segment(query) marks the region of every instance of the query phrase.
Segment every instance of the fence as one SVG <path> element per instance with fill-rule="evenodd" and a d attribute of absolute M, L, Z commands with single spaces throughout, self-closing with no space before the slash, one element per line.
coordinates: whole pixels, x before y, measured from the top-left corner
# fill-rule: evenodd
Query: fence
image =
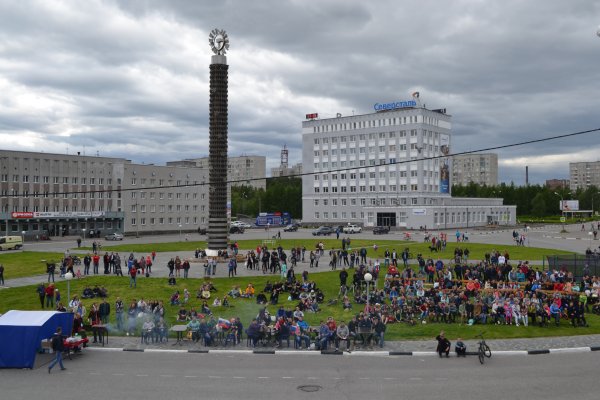
<path fill-rule="evenodd" d="M 583 270 L 587 264 L 592 276 L 600 276 L 600 254 L 584 255 L 574 254 L 572 255 L 554 255 L 546 256 L 546 260 L 548 264 L 548 269 L 565 269 L 570 272 L 572 272 L 575 278 L 581 278 L 583 275 Z"/>

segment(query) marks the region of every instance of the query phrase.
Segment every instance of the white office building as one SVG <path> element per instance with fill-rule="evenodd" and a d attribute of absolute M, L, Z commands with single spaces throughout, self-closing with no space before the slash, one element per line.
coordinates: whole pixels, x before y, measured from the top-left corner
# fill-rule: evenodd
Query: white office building
<path fill-rule="evenodd" d="M 451 117 L 443 110 L 431 110 L 420 107 L 413 101 L 374 105 L 376 113 L 321 119 L 315 114 L 306 115 L 311 118 L 302 123 L 303 145 L 303 192 L 303 223 L 317 225 L 335 225 L 353 223 L 368 227 L 385 226 L 413 229 L 421 227 L 434 228 L 465 228 L 490 224 L 511 224 L 515 222 L 516 206 L 505 206 L 502 199 L 452 198 L 450 194 L 451 182 L 450 178 L 451 162 L 449 156 L 451 145 Z"/>

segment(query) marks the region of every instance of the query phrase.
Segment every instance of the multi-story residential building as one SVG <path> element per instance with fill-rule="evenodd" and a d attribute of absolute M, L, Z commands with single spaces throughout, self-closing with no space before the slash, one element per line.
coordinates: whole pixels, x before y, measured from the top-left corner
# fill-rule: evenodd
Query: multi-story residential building
<path fill-rule="evenodd" d="M 174 167 L 134 164 L 125 159 L 115 158 L 0 150 L 0 233 L 10 235 L 21 234 L 29 238 L 42 238 L 46 236 L 75 235 L 88 236 L 91 232 L 103 234 L 118 231 L 127 234 L 141 234 L 195 231 L 199 227 L 208 224 L 208 184 L 208 171 L 200 168 Z"/>
<path fill-rule="evenodd" d="M 312 119 L 302 122 L 303 142 L 303 223 L 336 225 L 350 222 L 370 226 L 386 226 L 412 228 L 457 228 L 484 225 L 491 223 L 510 224 L 515 222 L 516 206 L 505 206 L 502 199 L 451 198 L 450 193 L 450 171 L 451 117 L 442 110 L 431 110 L 419 107 L 414 101 L 375 105 L 375 113 L 323 119 L 315 119 L 316 114 L 306 115 Z"/>
<path fill-rule="evenodd" d="M 457 155 L 452 157 L 452 181 L 454 185 L 467 185 L 470 183 L 489 186 L 494 186 L 498 184 L 498 156 L 494 153 L 478 153 L 474 154 Z"/>
<path fill-rule="evenodd" d="M 570 189 L 574 191 L 580 188 L 585 190 L 587 187 L 594 186 L 600 189 L 600 160 L 595 162 L 581 162 L 569 163 L 570 177 Z"/>
<path fill-rule="evenodd" d="M 231 182 L 231 186 L 251 186 L 257 189 L 266 189 L 266 156 L 243 156 L 236 157 L 228 157 L 228 171 L 227 180 Z M 203 157 L 201 158 L 188 159 L 181 161 L 166 162 L 166 166 L 191 166 L 195 165 L 196 167 L 208 170 L 209 166 L 209 157 Z"/>

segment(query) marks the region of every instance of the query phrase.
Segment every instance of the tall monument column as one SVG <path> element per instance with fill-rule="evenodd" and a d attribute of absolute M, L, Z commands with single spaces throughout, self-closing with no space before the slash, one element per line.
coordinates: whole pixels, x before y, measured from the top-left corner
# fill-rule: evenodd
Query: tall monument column
<path fill-rule="evenodd" d="M 228 141 L 228 67 L 225 54 L 229 47 L 228 36 L 224 30 L 214 29 L 209 36 L 209 43 L 215 55 L 212 56 L 210 67 L 210 91 L 209 114 L 209 209 L 208 242 L 207 255 L 216 257 L 218 250 L 227 250 L 228 240 L 227 199 L 227 163 Z"/>

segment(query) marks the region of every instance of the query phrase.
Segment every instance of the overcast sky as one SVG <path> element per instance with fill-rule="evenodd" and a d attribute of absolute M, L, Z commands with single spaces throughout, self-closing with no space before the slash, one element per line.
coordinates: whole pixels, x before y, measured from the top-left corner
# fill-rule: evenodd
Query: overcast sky
<path fill-rule="evenodd" d="M 63 1 L 0 0 L 0 148 L 18 150 L 125 157 L 139 163 L 155 163 L 208 155 L 208 83 L 211 52 L 207 37 L 213 28 L 224 28 L 230 37 L 229 66 L 229 155 L 267 155 L 267 168 L 278 166 L 281 146 L 288 144 L 291 164 L 301 161 L 301 123 L 306 113 L 318 112 L 321 117 L 372 112 L 373 103 L 410 99 L 410 92 L 419 91 L 427 108 L 445 108 L 453 117 L 453 152 L 471 150 L 600 127 L 600 38 L 596 34 L 600 20 L 600 2 L 581 0 L 378 1 L 242 0 L 202 1 L 183 0 Z M 524 165 L 530 165 L 530 182 L 568 177 L 568 161 L 600 160 L 600 132 L 500 152 L 500 180 L 524 184 Z"/>

